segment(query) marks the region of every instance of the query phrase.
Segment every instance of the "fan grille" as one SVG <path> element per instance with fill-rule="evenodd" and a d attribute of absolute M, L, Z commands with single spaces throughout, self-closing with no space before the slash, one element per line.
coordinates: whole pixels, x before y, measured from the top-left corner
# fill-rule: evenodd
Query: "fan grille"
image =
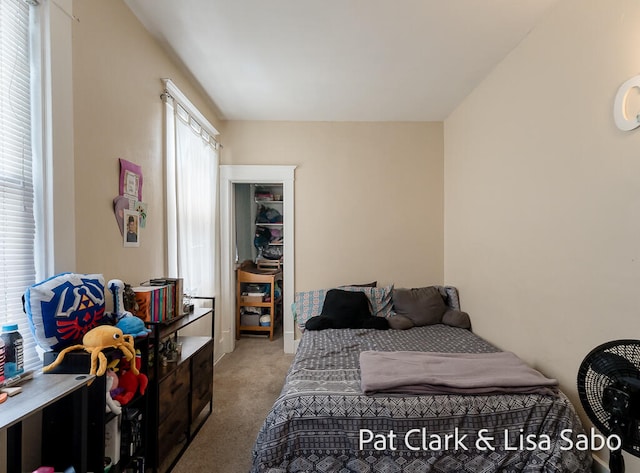
<path fill-rule="evenodd" d="M 614 428 L 611 413 L 606 409 L 603 400 L 606 388 L 620 386 L 631 383 L 640 386 L 640 340 L 618 340 L 616 341 L 608 342 L 594 349 L 586 356 L 581 365 L 578 374 L 578 391 L 581 402 L 587 414 L 596 427 L 605 435 L 612 435 Z M 623 449 L 636 456 L 640 457 L 640 425 L 638 412 L 640 408 L 640 403 L 632 403 L 630 416 L 624 416 L 629 426 L 628 431 L 623 437 Z"/>

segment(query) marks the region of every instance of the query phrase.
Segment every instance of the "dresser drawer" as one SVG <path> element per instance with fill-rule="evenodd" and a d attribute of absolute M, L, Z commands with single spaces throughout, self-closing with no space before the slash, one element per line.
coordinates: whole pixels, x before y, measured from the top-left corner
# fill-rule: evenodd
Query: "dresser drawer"
<path fill-rule="evenodd" d="M 158 450 L 159 464 L 162 465 L 165 459 L 167 459 L 170 455 L 175 456 L 180 449 L 180 445 L 187 441 L 187 433 L 189 424 L 188 415 L 188 397 L 186 396 L 176 400 L 166 417 L 160 424 L 158 428 Z"/>
<path fill-rule="evenodd" d="M 196 353 L 194 354 L 192 358 L 193 374 L 196 375 L 201 371 L 212 371 L 213 363 L 213 343 L 210 341 L 205 345 Z"/>
<path fill-rule="evenodd" d="M 189 379 L 190 375 L 189 368 L 189 363 L 181 363 L 175 371 L 161 382 L 159 388 L 159 422 L 161 422 L 173 411 L 177 401 L 184 398 L 186 399 L 189 392 Z"/>
<path fill-rule="evenodd" d="M 192 419 L 195 419 L 200 412 L 211 399 L 213 386 L 213 344 L 209 343 L 204 347 L 192 358 Z"/>

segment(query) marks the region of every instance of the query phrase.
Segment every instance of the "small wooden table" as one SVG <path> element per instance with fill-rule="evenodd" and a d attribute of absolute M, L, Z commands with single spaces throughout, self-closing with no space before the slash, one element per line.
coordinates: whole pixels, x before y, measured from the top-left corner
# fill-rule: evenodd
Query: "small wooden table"
<path fill-rule="evenodd" d="M 22 392 L 7 399 L 4 403 L 0 404 L 0 429 L 7 429 L 7 472 L 22 472 L 22 421 L 31 415 L 41 410 L 60 399 L 72 394 L 77 395 L 77 406 L 81 414 L 77 432 L 79 437 L 80 445 L 78 453 L 78 463 L 79 473 L 85 473 L 87 469 L 86 447 L 88 402 L 87 385 L 95 376 L 86 374 L 39 374 L 21 384 Z"/>

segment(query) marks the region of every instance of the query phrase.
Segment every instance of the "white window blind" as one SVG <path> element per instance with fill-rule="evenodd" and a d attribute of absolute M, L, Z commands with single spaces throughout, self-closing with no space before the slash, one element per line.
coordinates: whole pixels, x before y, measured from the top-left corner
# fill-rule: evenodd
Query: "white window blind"
<path fill-rule="evenodd" d="M 30 37 L 30 7 L 22 0 L 0 0 L 0 226 L 0 324 L 16 323 L 24 340 L 25 369 L 35 369 L 41 365 L 35 349 L 35 343 L 22 308 L 22 296 L 26 288 L 35 282 L 36 275 L 34 259 L 36 226 L 34 219 L 34 189 L 33 180 L 31 84 Z"/>

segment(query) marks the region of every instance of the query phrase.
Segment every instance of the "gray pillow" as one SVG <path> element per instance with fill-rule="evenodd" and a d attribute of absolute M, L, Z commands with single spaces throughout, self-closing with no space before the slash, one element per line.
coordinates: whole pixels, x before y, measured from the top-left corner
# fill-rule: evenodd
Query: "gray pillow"
<path fill-rule="evenodd" d="M 394 289 L 393 294 L 393 299 L 394 309 L 397 314 L 406 316 L 413 322 L 415 326 L 420 326 L 437 324 L 442 322 L 442 318 L 447 309 L 447 307 L 438 289 L 432 286 L 427 287 L 408 289 Z"/>
<path fill-rule="evenodd" d="M 390 328 L 396 330 L 406 330 L 411 328 L 415 326 L 415 325 L 411 319 L 404 315 L 397 314 L 388 318 L 387 318 Z"/>
<path fill-rule="evenodd" d="M 444 314 L 442 318 L 442 323 L 448 325 L 465 329 L 471 329 L 471 324 L 469 315 L 465 312 L 453 309 L 448 309 Z"/>

